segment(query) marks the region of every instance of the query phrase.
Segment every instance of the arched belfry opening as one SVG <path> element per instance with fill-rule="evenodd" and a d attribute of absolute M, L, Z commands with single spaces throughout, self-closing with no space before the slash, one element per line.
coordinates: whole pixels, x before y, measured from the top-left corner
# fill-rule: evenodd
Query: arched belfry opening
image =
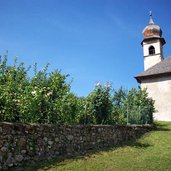
<path fill-rule="evenodd" d="M 154 55 L 155 54 L 155 50 L 154 46 L 150 46 L 149 49 L 149 55 Z"/>

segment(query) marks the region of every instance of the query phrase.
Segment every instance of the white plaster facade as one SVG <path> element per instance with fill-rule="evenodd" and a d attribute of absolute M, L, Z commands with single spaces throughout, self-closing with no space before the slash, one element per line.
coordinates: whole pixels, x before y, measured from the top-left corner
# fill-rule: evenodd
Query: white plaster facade
<path fill-rule="evenodd" d="M 163 53 L 162 44 L 160 40 L 161 39 L 156 39 L 158 40 L 148 41 L 149 42 L 145 41 L 142 44 L 143 48 L 144 60 L 144 70 L 146 70 L 158 63 L 162 61 L 160 60 L 163 60 Z M 149 49 L 152 45 L 153 46 L 155 50 L 155 54 L 151 55 L 149 55 Z"/>
<path fill-rule="evenodd" d="M 161 76 L 163 77 L 150 78 L 142 80 L 141 85 L 141 87 L 142 89 L 147 88 L 148 95 L 154 100 L 155 100 L 155 107 L 156 111 L 154 114 L 154 118 L 155 120 L 166 121 L 171 121 L 171 76 Z"/>

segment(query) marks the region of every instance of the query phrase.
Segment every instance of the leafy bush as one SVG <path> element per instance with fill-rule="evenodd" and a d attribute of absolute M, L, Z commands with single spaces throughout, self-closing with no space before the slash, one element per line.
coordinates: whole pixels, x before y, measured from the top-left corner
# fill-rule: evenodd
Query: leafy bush
<path fill-rule="evenodd" d="M 31 67 L 25 68 L 24 63 L 19 63 L 17 66 L 17 59 L 12 66 L 7 66 L 7 56 L 3 56 L 5 57 L 0 59 L 0 121 L 31 123 L 42 123 L 65 124 L 128 124 L 126 123 L 135 124 L 153 123 L 154 101 L 148 97 L 146 90 L 137 89 L 132 89 L 128 91 L 121 88 L 117 91 L 113 91 L 111 86 L 108 82 L 106 85 L 97 84 L 92 92 L 86 97 L 79 98 L 70 91 L 70 84 L 66 80 L 69 75 L 63 75 L 58 70 L 47 74 L 48 64 L 44 69 L 37 72 L 37 65 L 34 66 L 34 74 L 32 78 L 28 78 L 28 72 Z"/>
<path fill-rule="evenodd" d="M 17 67 L 17 61 L 16 59 L 13 66 L 7 66 L 7 60 L 6 55 L 0 62 L 1 63 L 0 70 L 0 120 L 3 121 L 15 122 L 34 123 L 61 123 L 65 122 L 66 118 L 66 114 L 64 113 L 66 105 L 64 107 L 63 104 L 66 98 L 70 96 L 70 84 L 66 83 L 66 79 L 69 75 L 63 75 L 58 71 L 53 72 L 47 75 L 47 65 L 42 71 L 36 72 L 32 78 L 28 78 L 28 70 L 26 70 L 23 63 L 20 63 Z M 74 112 L 71 108 L 70 113 Z"/>
<path fill-rule="evenodd" d="M 110 85 L 111 84 L 105 84 L 107 85 L 103 86 L 99 83 L 95 86 L 95 88 L 91 94 L 90 92 L 90 94 L 87 98 L 88 103 L 87 108 L 88 108 L 87 112 L 94 116 L 94 122 L 97 124 L 107 124 L 110 117 L 110 115 L 112 111 L 112 104 L 110 90 L 111 90 Z"/>
<path fill-rule="evenodd" d="M 132 123 L 143 124 L 147 123 L 151 124 L 153 121 L 153 112 L 155 112 L 154 105 L 154 101 L 150 98 L 148 98 L 148 94 L 147 94 L 146 90 L 139 89 L 137 90 L 133 88 L 133 89 L 130 90 L 127 96 L 126 102 L 127 108 L 128 118 L 128 122 L 132 124 Z"/>
<path fill-rule="evenodd" d="M 148 98 L 148 94 L 147 94 L 146 90 L 142 90 L 140 87 L 137 91 L 137 89 L 133 88 L 129 91 L 124 90 L 121 88 L 117 91 L 115 91 L 113 99 L 113 113 L 114 123 L 125 124 L 144 124 L 149 123 L 150 125 L 153 121 L 153 112 L 155 111 L 154 106 L 154 101 L 150 98 Z"/>

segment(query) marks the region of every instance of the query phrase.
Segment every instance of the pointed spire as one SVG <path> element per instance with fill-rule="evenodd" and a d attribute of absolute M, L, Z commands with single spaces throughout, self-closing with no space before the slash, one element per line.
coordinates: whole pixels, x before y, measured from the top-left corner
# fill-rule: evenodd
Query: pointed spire
<path fill-rule="evenodd" d="M 154 22 L 152 18 L 152 11 L 149 11 L 150 21 L 149 19 L 149 24 L 154 24 Z"/>

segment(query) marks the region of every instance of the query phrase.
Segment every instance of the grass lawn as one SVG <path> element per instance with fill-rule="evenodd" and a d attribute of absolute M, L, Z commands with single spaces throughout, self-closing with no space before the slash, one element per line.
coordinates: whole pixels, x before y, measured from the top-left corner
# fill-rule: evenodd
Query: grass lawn
<path fill-rule="evenodd" d="M 171 171 L 171 122 L 159 122 L 158 125 L 158 129 L 149 133 L 145 134 L 145 135 L 135 142 L 130 142 L 126 145 L 122 147 L 113 148 L 109 150 L 105 151 L 97 152 L 83 156 L 71 159 L 66 159 L 61 161 L 55 160 L 46 163 L 42 163 L 36 167 L 27 167 L 23 169 L 26 171 L 33 171 L 35 170 L 40 171 L 44 170 L 53 171 Z"/>

